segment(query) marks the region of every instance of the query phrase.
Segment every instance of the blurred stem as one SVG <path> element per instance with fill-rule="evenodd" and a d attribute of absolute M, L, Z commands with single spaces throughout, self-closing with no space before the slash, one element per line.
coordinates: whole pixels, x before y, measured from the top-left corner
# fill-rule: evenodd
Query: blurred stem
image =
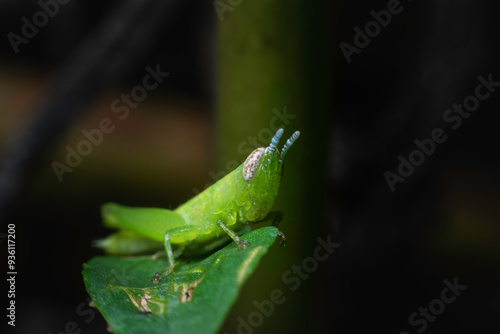
<path fill-rule="evenodd" d="M 284 211 L 284 219 L 281 228 L 289 239 L 286 252 L 276 251 L 281 261 L 273 274 L 268 288 L 263 288 L 261 278 L 255 277 L 249 285 L 257 283 L 265 298 L 274 287 L 288 288 L 280 280 L 284 271 L 288 270 L 292 264 L 301 262 L 305 256 L 311 256 L 322 219 L 323 196 L 325 183 L 326 137 L 328 118 L 328 76 L 331 72 L 328 66 L 327 42 L 325 38 L 325 21 L 322 16 L 324 9 L 320 3 L 295 0 L 264 0 L 258 1 L 243 1 L 231 11 L 223 13 L 223 20 L 219 22 L 218 33 L 217 76 L 218 102 L 216 127 L 217 171 L 229 172 L 242 162 L 252 150 L 269 144 L 271 134 L 279 127 L 285 126 L 285 139 L 296 130 L 301 130 L 301 137 L 287 155 L 283 180 L 275 208 Z M 279 332 L 303 327 L 298 318 L 294 322 L 293 313 L 286 315 L 288 309 L 294 311 L 304 309 L 294 304 L 304 302 L 305 290 L 299 298 L 298 294 L 278 312 L 288 320 L 279 321 L 279 314 L 273 315 L 273 323 L 280 324 Z M 247 300 L 240 303 L 253 307 Z M 238 314 L 249 314 L 239 309 Z M 231 315 L 228 319 L 228 326 L 231 326 Z M 270 323 L 266 328 L 271 329 L 274 325 Z M 286 140 L 281 140 L 280 149 Z"/>

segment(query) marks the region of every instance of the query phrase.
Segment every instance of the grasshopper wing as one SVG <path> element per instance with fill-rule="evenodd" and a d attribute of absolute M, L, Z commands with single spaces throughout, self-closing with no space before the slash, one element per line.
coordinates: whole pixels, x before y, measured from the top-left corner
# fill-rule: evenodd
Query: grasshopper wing
<path fill-rule="evenodd" d="M 137 233 L 139 235 L 158 241 L 163 242 L 165 233 L 169 230 L 178 227 L 185 226 L 186 222 L 182 216 L 176 212 L 168 209 L 152 208 L 141 208 L 121 206 L 115 203 L 107 203 L 102 206 L 101 211 L 104 225 L 110 228 L 123 230 Z"/>
<path fill-rule="evenodd" d="M 156 241 L 133 232 L 122 230 L 115 232 L 103 239 L 93 241 L 93 246 L 103 249 L 107 254 L 114 255 L 134 255 L 153 254 L 154 252 L 161 251 L 164 247 L 163 242 Z"/>

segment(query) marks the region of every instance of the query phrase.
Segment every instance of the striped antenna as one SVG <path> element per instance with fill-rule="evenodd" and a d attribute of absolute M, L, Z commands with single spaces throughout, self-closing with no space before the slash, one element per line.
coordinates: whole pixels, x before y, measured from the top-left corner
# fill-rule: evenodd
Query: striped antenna
<path fill-rule="evenodd" d="M 278 129 L 276 133 L 272 139 L 267 151 L 269 157 L 270 156 L 277 150 L 277 146 L 281 137 L 282 137 L 284 131 L 281 127 L 280 129 Z"/>
<path fill-rule="evenodd" d="M 297 140 L 300 135 L 300 131 L 296 131 L 287 141 L 284 146 L 281 152 L 281 154 L 279 162 L 282 163 L 285 155 L 294 142 Z"/>

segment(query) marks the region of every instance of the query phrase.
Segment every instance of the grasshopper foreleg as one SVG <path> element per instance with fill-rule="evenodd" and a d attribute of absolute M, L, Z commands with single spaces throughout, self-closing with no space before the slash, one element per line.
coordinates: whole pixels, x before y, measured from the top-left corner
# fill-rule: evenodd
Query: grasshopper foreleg
<path fill-rule="evenodd" d="M 268 221 L 272 221 L 272 226 L 278 228 L 278 237 L 280 242 L 280 246 L 283 247 L 285 246 L 286 237 L 285 237 L 284 233 L 279 230 L 279 225 L 283 218 L 283 212 L 281 211 L 271 211 L 261 220 L 258 222 Z"/>
<path fill-rule="evenodd" d="M 217 224 L 224 232 L 228 234 L 231 239 L 238 245 L 238 249 L 246 249 L 250 244 L 250 243 L 246 241 L 241 239 L 238 235 L 227 227 L 222 220 L 218 220 Z"/>

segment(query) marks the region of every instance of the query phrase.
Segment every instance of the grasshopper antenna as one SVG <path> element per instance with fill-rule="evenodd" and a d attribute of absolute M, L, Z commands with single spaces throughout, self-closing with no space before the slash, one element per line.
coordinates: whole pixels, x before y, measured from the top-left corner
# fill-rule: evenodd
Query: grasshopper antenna
<path fill-rule="evenodd" d="M 282 137 L 284 131 L 281 127 L 280 129 L 278 129 L 276 133 L 272 139 L 270 144 L 267 150 L 268 155 L 271 156 L 277 150 L 277 146 L 281 137 Z"/>
<path fill-rule="evenodd" d="M 265 163 L 264 167 L 267 167 L 271 160 L 270 156 L 271 157 L 277 149 L 277 146 L 281 137 L 282 137 L 284 131 L 282 128 L 278 129 L 276 133 L 273 137 L 269 146 L 266 150 L 266 152 L 268 156 L 269 157 Z"/>
<path fill-rule="evenodd" d="M 282 163 L 285 155 L 289 149 L 293 144 L 299 137 L 300 136 L 300 132 L 298 131 L 296 131 L 287 141 L 284 146 L 282 150 L 279 162 Z"/>

